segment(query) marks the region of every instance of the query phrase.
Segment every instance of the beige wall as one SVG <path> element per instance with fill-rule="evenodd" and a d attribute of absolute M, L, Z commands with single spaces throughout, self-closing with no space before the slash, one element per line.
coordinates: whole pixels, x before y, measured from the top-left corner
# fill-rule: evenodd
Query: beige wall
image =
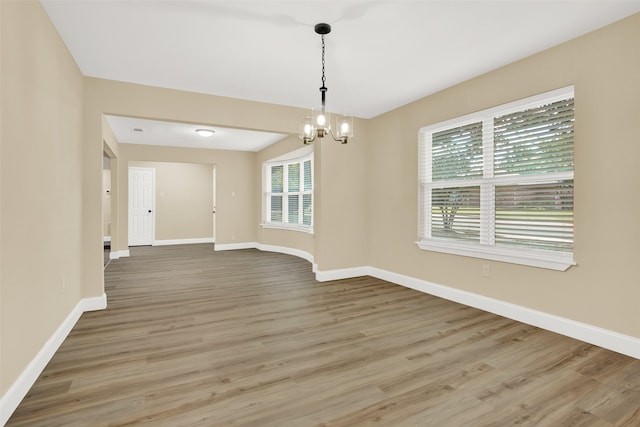
<path fill-rule="evenodd" d="M 0 5 L 1 23 L 1 175 L 1 193 L 2 215 L 1 223 L 0 334 L 0 396 L 6 392 L 76 305 L 83 294 L 82 265 L 81 260 L 84 249 L 82 239 L 82 98 L 83 86 L 80 72 L 39 3 L 1 1 Z M 97 174 L 101 179 L 102 161 L 99 147 Z M 102 227 L 98 216 L 96 234 L 101 235 Z M 100 201 L 101 185 L 99 181 L 95 192 Z"/>
<path fill-rule="evenodd" d="M 118 247 L 118 243 L 119 225 L 117 220 L 112 220 L 117 217 L 119 211 L 118 198 L 118 166 L 119 144 L 115 136 L 106 119 L 102 116 L 103 154 L 106 154 L 110 159 L 109 163 L 110 165 L 110 193 L 108 205 L 103 202 L 103 223 L 107 217 L 109 221 L 109 234 L 111 238 L 111 247 Z M 107 207 L 109 212 L 104 212 Z"/>
<path fill-rule="evenodd" d="M 193 163 L 202 162 L 208 165 L 216 165 L 217 179 L 216 243 L 243 243 L 255 241 L 256 218 L 254 214 L 256 204 L 255 191 L 255 153 L 218 150 L 180 148 L 125 144 L 121 144 L 119 163 L 119 206 L 124 207 L 118 212 L 119 224 L 124 224 L 119 227 L 119 250 L 126 249 L 128 240 L 126 224 L 128 220 L 127 202 L 128 186 L 128 165 L 137 161 Z M 171 226 L 165 230 L 168 234 L 156 235 L 156 239 L 170 239 L 182 237 L 166 237 L 178 232 L 175 227 Z M 211 213 L 210 191 L 206 212 Z M 195 237 L 211 237 L 212 227 L 208 225 L 208 236 L 192 236 Z M 211 176 L 210 168 L 207 176 Z"/>
<path fill-rule="evenodd" d="M 136 117 L 233 127 L 296 134 L 299 120 L 307 111 L 302 109 L 91 78 L 84 78 L 85 137 L 89 145 L 85 159 L 86 188 L 95 188 L 98 184 L 96 159 L 100 157 L 102 145 L 98 146 L 95 142 L 104 140 L 102 114 L 126 115 Z M 119 227 L 114 250 L 127 249 L 126 210 L 126 173 L 128 160 L 171 162 L 195 162 L 216 164 L 218 188 L 216 242 L 220 244 L 259 242 L 264 238 L 270 244 L 282 246 L 290 245 L 308 251 L 309 240 L 299 236 L 292 239 L 289 231 L 271 230 L 259 235 L 261 187 L 258 181 L 261 169 L 256 153 L 142 146 L 119 144 L 118 163 L 118 224 L 112 223 L 112 227 Z M 358 136 L 346 146 L 328 142 L 325 154 L 316 155 L 316 190 L 315 194 L 316 216 L 316 237 L 313 244 L 317 262 L 322 270 L 326 270 L 366 264 L 366 195 L 364 191 L 366 134 L 364 121 L 356 120 L 355 127 Z M 95 284 L 95 294 L 102 289 L 102 270 L 93 265 L 93 258 L 101 258 L 101 248 L 94 245 L 86 254 L 88 267 L 86 282 Z M 98 213 L 90 207 L 86 211 L 87 246 L 99 239 L 90 232 L 100 224 L 95 224 Z M 100 206 L 93 193 L 86 192 L 87 204 Z M 291 138 L 286 147 L 299 148 L 301 143 L 295 138 Z M 329 195 L 324 209 L 320 187 Z M 318 240 L 318 227 L 324 227 L 326 233 Z"/>
<path fill-rule="evenodd" d="M 326 140 L 315 145 L 315 236 L 260 229 L 261 161 L 267 154 L 118 144 L 102 118 L 104 113 L 296 134 L 299 119 L 307 112 L 301 109 L 90 78 L 83 78 L 38 2 L 0 2 L 2 114 L 1 112 L 1 307 L 0 392 L 4 394 L 81 298 L 101 296 L 104 292 L 102 238 L 102 150 L 112 155 L 112 242 L 116 250 L 127 248 L 127 168 L 130 161 L 216 164 L 218 175 L 218 243 L 260 242 L 298 248 L 314 254 L 320 271 L 369 265 L 510 302 L 640 338 L 637 310 L 640 289 L 633 265 L 640 257 L 639 195 L 640 169 L 635 165 L 640 157 L 636 123 L 640 113 L 640 85 L 636 76 L 640 65 L 640 14 L 368 121 L 356 120 L 356 137 L 346 146 Z M 417 222 L 417 132 L 421 126 L 569 84 L 576 84 L 575 252 L 578 265 L 563 273 L 490 261 L 491 278 L 481 278 L 482 260 L 420 251 L 415 245 Z M 298 145 L 292 137 L 273 150 L 287 150 Z"/>
<path fill-rule="evenodd" d="M 83 195 L 85 208 L 83 218 L 83 241 L 85 249 L 83 253 L 85 296 L 101 295 L 104 288 L 102 267 L 101 204 L 99 192 L 101 177 L 101 157 L 106 135 L 110 132 L 102 114 L 110 114 L 164 120 L 281 132 L 296 132 L 298 121 L 291 118 L 300 116 L 294 108 L 125 83 L 84 77 L 84 139 L 86 143 L 83 159 Z M 255 196 L 255 153 L 214 152 L 202 149 L 179 149 L 164 147 L 130 146 L 126 156 L 123 152 L 124 143 L 116 148 L 116 171 L 112 175 L 112 181 L 116 181 L 112 204 L 117 204 L 117 213 L 112 216 L 112 250 L 125 250 L 127 246 L 127 160 L 171 162 L 202 162 L 218 165 L 218 184 L 227 191 L 219 191 L 217 222 L 219 226 L 216 240 L 221 243 L 236 243 L 255 241 L 256 219 L 254 215 L 256 203 Z"/>
<path fill-rule="evenodd" d="M 640 318 L 637 311 L 640 298 L 640 282 L 635 264 L 640 258 L 640 193 L 637 186 L 640 181 L 638 123 L 640 116 L 640 13 L 618 23 L 443 91 L 373 119 L 370 124 L 367 155 L 369 184 L 367 190 L 372 204 L 368 214 L 370 221 L 370 264 L 376 267 L 528 307 L 640 338 Z M 575 84 L 575 258 L 578 264 L 565 272 L 561 272 L 423 251 L 414 244 L 417 234 L 417 136 L 419 127 L 570 84 Z M 482 264 L 490 264 L 491 278 L 482 278 Z"/>
<path fill-rule="evenodd" d="M 155 240 L 166 240 L 208 238 L 213 238 L 213 164 L 130 161 L 129 167 L 153 168 L 155 172 L 155 186 L 154 190 L 155 206 Z"/>
<path fill-rule="evenodd" d="M 369 204 L 366 181 L 368 167 L 365 154 L 369 148 L 368 132 L 362 120 L 354 120 L 354 137 L 345 145 L 333 142 L 326 137 L 322 143 L 316 143 L 315 152 L 315 189 L 314 193 L 315 209 L 314 213 L 315 247 L 314 257 L 318 271 L 323 271 L 364 266 L 368 265 L 368 228 Z"/>
<path fill-rule="evenodd" d="M 286 230 L 258 229 L 257 234 L 259 243 L 302 250 L 312 255 L 319 271 L 324 271 L 355 267 L 366 266 L 368 255 L 367 212 L 368 204 L 366 188 L 367 167 L 366 160 L 367 138 L 366 121 L 357 119 L 353 122 L 355 136 L 346 145 L 335 142 L 329 137 L 314 142 L 312 147 L 314 154 L 314 234 Z M 266 161 L 300 149 L 304 146 L 295 134 L 257 153 L 256 167 L 258 173 L 256 183 L 258 203 L 256 214 L 258 221 L 262 221 L 262 164 Z"/>

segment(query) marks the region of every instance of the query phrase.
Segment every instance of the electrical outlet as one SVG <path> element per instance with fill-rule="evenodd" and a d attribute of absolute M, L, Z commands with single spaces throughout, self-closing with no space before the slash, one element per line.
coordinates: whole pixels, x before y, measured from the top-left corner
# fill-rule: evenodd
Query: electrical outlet
<path fill-rule="evenodd" d="M 488 264 L 483 264 L 482 267 L 482 276 L 487 278 L 490 277 L 490 265 Z"/>

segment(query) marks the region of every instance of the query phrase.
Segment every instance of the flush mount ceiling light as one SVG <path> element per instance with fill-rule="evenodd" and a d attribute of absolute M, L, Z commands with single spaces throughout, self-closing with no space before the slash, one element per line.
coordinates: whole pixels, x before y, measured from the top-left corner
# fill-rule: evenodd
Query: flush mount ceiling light
<path fill-rule="evenodd" d="M 331 128 L 331 118 L 329 113 L 325 109 L 325 104 L 327 88 L 325 84 L 326 79 L 325 74 L 325 45 L 324 36 L 330 33 L 331 29 L 331 25 L 324 23 L 320 23 L 315 25 L 314 29 L 317 34 L 321 35 L 322 43 L 322 85 L 319 89 L 321 93 L 321 107 L 316 109 L 312 109 L 310 116 L 306 116 L 301 122 L 299 136 L 305 144 L 309 144 L 317 138 L 322 138 L 328 134 L 336 141 L 346 145 L 348 138 L 353 136 L 353 118 L 348 116 L 339 115 L 336 117 L 335 124 L 336 133 L 334 134 Z"/>
<path fill-rule="evenodd" d="M 210 129 L 196 129 L 195 131 L 199 136 L 204 137 L 212 137 L 215 133 L 215 131 Z"/>

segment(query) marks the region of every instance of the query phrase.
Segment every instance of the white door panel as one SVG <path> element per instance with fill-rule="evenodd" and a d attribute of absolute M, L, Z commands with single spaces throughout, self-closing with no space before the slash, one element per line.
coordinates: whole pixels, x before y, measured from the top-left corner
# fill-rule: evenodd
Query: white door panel
<path fill-rule="evenodd" d="M 213 192 L 213 210 L 212 208 L 213 214 L 213 229 L 212 234 L 213 240 L 215 243 L 216 233 L 216 180 L 216 167 L 214 164 L 212 171 L 212 176 L 213 180 L 212 184 Z"/>
<path fill-rule="evenodd" d="M 128 226 L 129 242 L 129 246 L 152 245 L 154 236 L 154 175 L 155 170 L 151 168 L 129 168 L 129 222 Z"/>

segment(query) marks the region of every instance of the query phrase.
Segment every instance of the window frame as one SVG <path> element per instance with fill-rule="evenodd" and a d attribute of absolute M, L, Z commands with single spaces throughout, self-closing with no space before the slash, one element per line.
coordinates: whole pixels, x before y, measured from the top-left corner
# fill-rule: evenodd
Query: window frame
<path fill-rule="evenodd" d="M 263 162 L 263 178 L 262 219 L 261 228 L 285 229 L 313 234 L 314 214 L 314 159 L 313 152 L 293 158 L 289 158 L 282 160 L 271 160 Z M 282 166 L 283 170 L 283 192 L 273 192 L 271 188 L 271 176 L 272 167 Z M 278 195 L 282 196 L 282 221 L 272 221 L 270 216 L 271 214 L 271 196 Z M 289 182 L 288 178 L 289 170 L 289 165 L 299 164 L 299 191 L 288 191 Z M 288 222 L 289 209 L 288 210 L 289 196 L 298 196 L 298 223 L 292 223 Z M 311 220 L 310 224 L 304 224 L 304 195 L 309 195 L 311 199 Z M 311 190 L 304 190 L 304 165 L 308 160 L 310 164 Z"/>
<path fill-rule="evenodd" d="M 569 252 L 500 246 L 495 246 L 495 221 L 496 215 L 495 192 L 496 186 L 517 183 L 539 184 L 564 180 L 574 180 L 575 165 L 570 172 L 553 172 L 525 175 L 494 176 L 494 146 L 493 123 L 494 118 L 563 100 L 575 98 L 573 85 L 522 99 L 420 128 L 418 140 L 419 151 L 418 214 L 418 239 L 416 243 L 420 249 L 425 250 L 550 269 L 564 271 L 575 264 L 573 249 Z M 483 166 L 482 177 L 437 181 L 429 180 L 432 176 L 432 134 L 475 123 L 481 121 L 483 129 L 482 148 Z M 438 188 L 471 187 L 479 186 L 483 195 L 480 202 L 480 236 L 478 244 L 432 237 L 432 202 L 430 189 Z M 575 237 L 574 220 L 572 224 L 573 236 Z"/>

